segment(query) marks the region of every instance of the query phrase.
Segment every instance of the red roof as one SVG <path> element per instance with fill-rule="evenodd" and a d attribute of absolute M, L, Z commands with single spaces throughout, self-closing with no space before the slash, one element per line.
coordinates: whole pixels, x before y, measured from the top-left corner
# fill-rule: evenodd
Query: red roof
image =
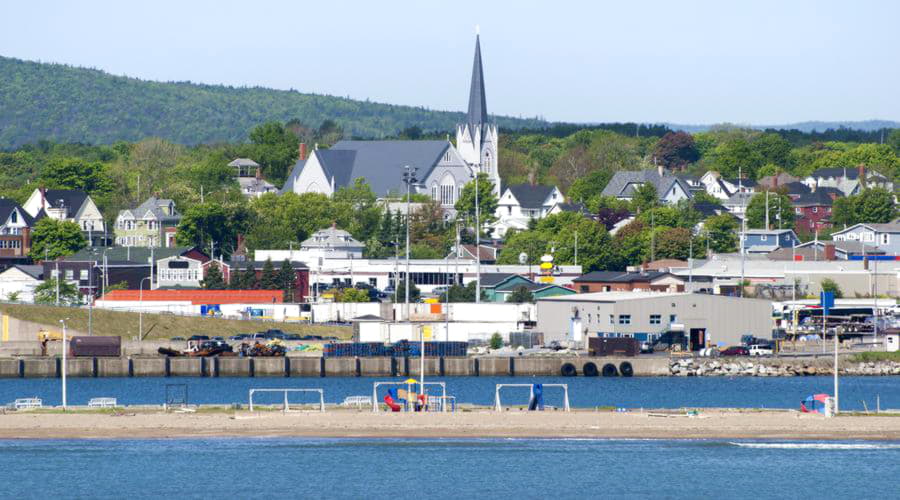
<path fill-rule="evenodd" d="M 279 290 L 202 290 L 144 290 L 141 297 L 141 290 L 113 290 L 102 296 L 99 300 L 124 301 L 189 301 L 193 304 L 223 304 L 246 303 L 250 304 L 265 303 L 283 303 L 283 292 Z"/>

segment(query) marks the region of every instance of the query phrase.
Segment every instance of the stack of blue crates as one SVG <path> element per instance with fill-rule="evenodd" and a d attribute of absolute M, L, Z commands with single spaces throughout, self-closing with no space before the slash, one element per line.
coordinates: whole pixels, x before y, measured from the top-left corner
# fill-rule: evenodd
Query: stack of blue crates
<path fill-rule="evenodd" d="M 392 346 L 374 342 L 357 342 L 326 344 L 324 348 L 324 357 L 328 358 L 333 357 L 419 357 L 421 353 L 421 344 L 417 342 L 400 341 Z M 436 341 L 425 343 L 425 357 L 463 357 L 467 355 L 468 342 L 455 342 Z"/>

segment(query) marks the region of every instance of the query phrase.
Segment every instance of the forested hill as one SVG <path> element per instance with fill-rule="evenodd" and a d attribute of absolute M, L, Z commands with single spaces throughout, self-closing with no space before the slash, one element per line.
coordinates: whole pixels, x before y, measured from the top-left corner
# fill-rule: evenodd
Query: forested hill
<path fill-rule="evenodd" d="M 391 105 L 330 96 L 260 88 L 240 88 L 179 82 L 162 83 L 111 75 L 101 71 L 56 64 L 38 63 L 0 56 L 0 148 L 10 148 L 44 139 L 56 141 L 100 144 L 157 137 L 184 144 L 245 141 L 249 130 L 262 122 L 299 120 L 305 126 L 318 127 L 324 120 L 333 120 L 343 127 L 347 136 L 375 138 L 393 135 L 406 128 L 415 126 L 424 131 L 451 131 L 463 118 L 463 113 L 435 111 L 420 107 Z M 500 126 L 506 128 L 540 128 L 547 124 L 539 120 L 494 117 Z"/>

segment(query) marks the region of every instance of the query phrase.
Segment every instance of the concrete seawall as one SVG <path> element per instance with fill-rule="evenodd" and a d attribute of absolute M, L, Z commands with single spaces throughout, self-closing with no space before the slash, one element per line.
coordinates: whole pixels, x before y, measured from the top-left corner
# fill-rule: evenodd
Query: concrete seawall
<path fill-rule="evenodd" d="M 419 358 L 375 357 L 371 358 L 267 357 L 248 358 L 228 357 L 199 358 L 148 356 L 131 356 L 104 358 L 68 358 L 67 363 L 67 377 L 156 377 L 177 376 L 200 377 L 340 377 L 377 376 L 394 377 L 417 376 L 421 371 Z M 669 359 L 664 357 L 644 358 L 533 357 L 447 357 L 425 359 L 425 376 L 550 376 L 563 375 L 564 365 L 571 364 L 577 376 L 601 373 L 605 365 L 610 364 L 618 368 L 625 362 L 630 363 L 635 376 L 669 376 Z M 0 358 L 0 378 L 55 378 L 61 375 L 61 359 L 57 357 L 21 357 L 17 358 Z"/>

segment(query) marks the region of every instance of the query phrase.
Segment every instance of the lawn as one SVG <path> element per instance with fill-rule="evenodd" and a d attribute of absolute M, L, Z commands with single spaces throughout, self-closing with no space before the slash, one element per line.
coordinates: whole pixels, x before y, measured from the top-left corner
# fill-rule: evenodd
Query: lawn
<path fill-rule="evenodd" d="M 900 362 L 900 352 L 862 352 L 864 353 L 855 354 L 851 359 L 856 362 L 868 362 L 889 361 Z"/>
<path fill-rule="evenodd" d="M 145 339 L 165 339 L 177 336 L 186 338 L 196 334 L 227 336 L 243 333 L 251 333 L 272 328 L 280 329 L 287 333 L 306 335 L 335 336 L 341 339 L 350 339 L 352 328 L 344 326 L 331 326 L 244 320 L 239 320 L 144 313 L 143 318 L 143 327 L 146 334 Z M 70 329 L 88 332 L 88 309 L 79 308 L 14 304 L 1 304 L 0 311 L 18 319 L 46 325 L 58 330 L 60 319 L 68 318 L 67 324 Z M 139 318 L 138 313 L 102 310 L 94 308 L 92 315 L 93 335 L 121 336 L 127 338 L 137 337 Z"/>

